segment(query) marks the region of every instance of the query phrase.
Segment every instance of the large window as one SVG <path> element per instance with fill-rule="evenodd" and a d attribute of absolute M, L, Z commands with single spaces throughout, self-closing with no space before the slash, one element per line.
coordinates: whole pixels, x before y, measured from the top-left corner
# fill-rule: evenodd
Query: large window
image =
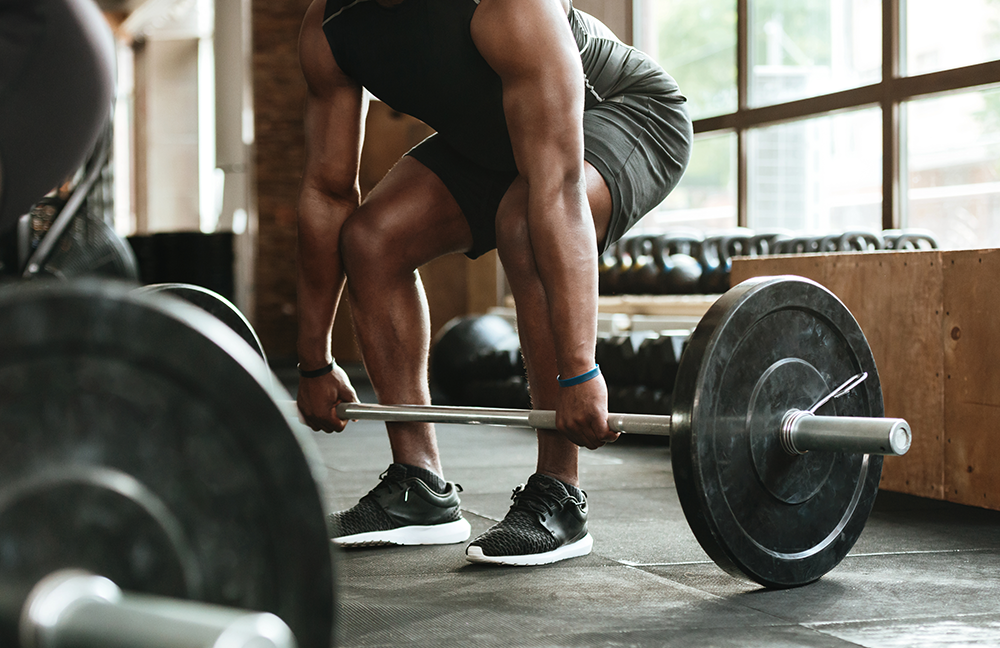
<path fill-rule="evenodd" d="M 755 229 L 771 231 L 792 231 L 806 229 L 817 234 L 847 229 L 881 230 L 881 154 L 880 121 L 878 111 L 870 108 L 751 129 L 748 133 L 748 220 Z"/>
<path fill-rule="evenodd" d="M 751 0 L 749 19 L 749 106 L 770 105 L 878 82 L 881 78 L 880 53 L 880 0 Z M 734 3 L 728 2 L 731 12 Z"/>
<path fill-rule="evenodd" d="M 658 60 L 680 84 L 688 98 L 691 117 L 696 119 L 734 112 L 737 107 L 737 30 L 734 0 L 650 0 L 633 6 L 637 18 L 633 32 L 642 49 Z"/>
<path fill-rule="evenodd" d="M 636 46 L 650 53 L 678 80 L 695 122 L 696 140 L 690 169 L 673 195 L 641 223 L 644 230 L 686 225 L 707 229 L 746 226 L 760 230 L 831 231 L 909 227 L 930 229 L 945 248 L 1000 246 L 1000 0 L 757 0 L 633 0 Z"/>
<path fill-rule="evenodd" d="M 1000 90 L 978 90 L 909 102 L 907 106 L 906 157 L 907 205 L 905 225 L 928 229 L 937 234 L 943 247 L 967 247 L 970 243 L 1000 245 Z"/>

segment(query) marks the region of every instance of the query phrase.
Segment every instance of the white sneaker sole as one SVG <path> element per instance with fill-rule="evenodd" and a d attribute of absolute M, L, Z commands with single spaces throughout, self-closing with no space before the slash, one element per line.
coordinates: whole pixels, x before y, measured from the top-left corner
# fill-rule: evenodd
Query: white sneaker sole
<path fill-rule="evenodd" d="M 513 556 L 491 556 L 485 555 L 480 547 L 471 544 L 466 550 L 467 560 L 474 563 L 519 566 L 543 565 L 590 554 L 594 541 L 589 533 L 583 538 L 570 544 L 564 545 L 554 550 L 538 554 L 533 554 Z"/>
<path fill-rule="evenodd" d="M 463 518 L 452 522 L 435 525 L 402 527 L 385 531 L 368 532 L 334 538 L 331 540 L 335 545 L 343 547 L 357 547 L 391 545 L 420 545 L 453 544 L 466 541 L 470 537 L 471 527 L 468 521 Z"/>

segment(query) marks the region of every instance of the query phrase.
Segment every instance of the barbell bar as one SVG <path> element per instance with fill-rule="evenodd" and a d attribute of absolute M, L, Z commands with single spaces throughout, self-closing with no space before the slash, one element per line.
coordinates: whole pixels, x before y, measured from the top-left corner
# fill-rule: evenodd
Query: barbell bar
<path fill-rule="evenodd" d="M 805 410 L 789 410 L 779 429 L 774 430 L 774 434 L 783 436 L 781 442 L 790 454 L 802 454 L 812 450 L 900 456 L 908 451 L 911 441 L 911 431 L 907 422 L 901 418 L 823 416 L 812 414 Z M 373 420 L 389 422 L 414 422 L 522 427 L 538 429 L 556 429 L 556 412 L 549 410 L 533 410 L 448 406 L 388 405 L 353 403 L 342 403 L 337 406 L 337 416 L 343 420 Z M 616 433 L 670 436 L 671 416 L 618 413 L 608 415 L 609 428 Z"/>

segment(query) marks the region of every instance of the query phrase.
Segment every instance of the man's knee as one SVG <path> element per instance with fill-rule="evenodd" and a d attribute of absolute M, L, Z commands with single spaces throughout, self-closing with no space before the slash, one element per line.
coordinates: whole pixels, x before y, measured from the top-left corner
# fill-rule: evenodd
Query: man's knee
<path fill-rule="evenodd" d="M 349 280 L 353 278 L 356 282 L 366 277 L 370 277 L 376 272 L 392 270 L 393 261 L 400 257 L 392 254 L 392 236 L 377 215 L 368 213 L 364 208 L 360 208 L 343 224 L 340 235 L 340 253 L 345 272 Z"/>
<path fill-rule="evenodd" d="M 496 224 L 496 237 L 498 254 L 505 268 L 510 272 L 517 266 L 523 264 L 531 253 L 530 237 L 528 228 L 527 211 L 527 186 L 525 181 L 519 177 L 514 182 L 501 202 L 497 215 Z"/>
<path fill-rule="evenodd" d="M 528 230 L 527 220 L 524 214 L 513 214 L 497 219 L 496 232 L 498 254 L 502 256 L 515 253 L 530 246 L 530 240 Z"/>

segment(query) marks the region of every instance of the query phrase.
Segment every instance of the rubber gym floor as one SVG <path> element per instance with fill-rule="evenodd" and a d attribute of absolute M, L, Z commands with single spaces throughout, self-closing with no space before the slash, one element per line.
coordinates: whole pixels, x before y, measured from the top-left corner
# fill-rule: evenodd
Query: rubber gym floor
<path fill-rule="evenodd" d="M 861 538 L 844 561 L 816 583 L 789 590 L 772 591 L 728 575 L 711 562 L 689 529 L 674 487 L 668 441 L 649 437 L 625 438 L 596 452 L 581 452 L 581 479 L 590 501 L 589 527 L 596 543 L 590 556 L 541 567 L 506 568 L 473 565 L 464 559 L 464 545 L 338 550 L 339 647 L 406 647 L 481 646 L 546 648 L 595 646 L 790 647 L 842 648 L 851 646 L 884 647 L 1000 646 L 1000 513 L 881 491 Z M 477 536 L 505 515 L 511 490 L 534 472 L 534 433 L 525 429 L 450 425 L 436 427 L 447 479 L 462 484 L 463 511 Z M 350 507 L 375 484 L 391 460 L 382 422 L 356 422 L 340 435 L 314 435 L 328 471 L 324 490 L 331 511 Z M 375 402 L 370 389 L 354 372 L 362 401 Z"/>

